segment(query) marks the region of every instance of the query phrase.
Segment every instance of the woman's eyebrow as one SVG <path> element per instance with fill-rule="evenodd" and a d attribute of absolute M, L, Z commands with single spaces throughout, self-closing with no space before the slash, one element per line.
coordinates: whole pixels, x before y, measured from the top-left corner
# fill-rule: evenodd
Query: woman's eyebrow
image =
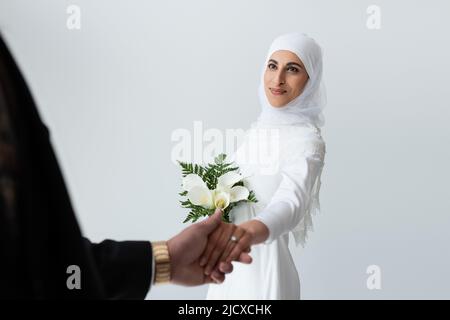
<path fill-rule="evenodd" d="M 303 69 L 305 68 L 299 64 L 295 62 L 290 62 L 285 65 L 287 66 L 295 65 Z M 275 64 L 279 64 L 278 63 L 277 61 L 273 59 L 269 59 L 268 62 L 271 62 Z"/>
<path fill-rule="evenodd" d="M 287 66 L 295 65 L 303 69 L 304 67 L 299 64 L 295 62 L 291 62 L 287 63 Z"/>

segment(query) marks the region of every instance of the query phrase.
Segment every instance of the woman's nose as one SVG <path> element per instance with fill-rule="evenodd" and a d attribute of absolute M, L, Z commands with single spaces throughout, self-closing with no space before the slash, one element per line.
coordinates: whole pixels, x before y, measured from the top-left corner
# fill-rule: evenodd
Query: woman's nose
<path fill-rule="evenodd" d="M 275 75 L 274 80 L 273 78 L 274 82 L 278 85 L 281 85 L 285 83 L 285 77 L 284 72 L 280 70 L 281 71 L 278 71 Z"/>

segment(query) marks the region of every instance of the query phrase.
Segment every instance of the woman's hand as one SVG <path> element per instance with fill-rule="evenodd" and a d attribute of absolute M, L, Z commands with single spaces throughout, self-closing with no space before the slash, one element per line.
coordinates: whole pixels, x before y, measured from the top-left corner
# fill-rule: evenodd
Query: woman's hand
<path fill-rule="evenodd" d="M 250 220 L 237 226 L 233 224 L 222 223 L 209 237 L 207 246 L 200 260 L 200 265 L 205 267 L 205 275 L 209 275 L 214 279 L 218 277 L 220 273 L 225 271 L 218 268 L 219 264 L 225 264 L 229 265 L 232 261 L 238 260 L 243 263 L 251 263 L 251 258 L 248 254 L 252 245 L 258 244 L 264 242 L 269 236 L 269 230 L 266 225 L 258 220 Z M 232 235 L 233 237 L 235 241 L 232 241 Z"/>
<path fill-rule="evenodd" d="M 222 222 L 221 224 L 209 237 L 207 246 L 200 260 L 200 266 L 204 268 L 205 275 L 211 275 L 212 279 L 220 269 L 218 268 L 220 263 L 226 261 L 233 261 L 238 260 L 243 263 L 251 263 L 252 259 L 248 254 L 253 237 L 246 229 L 236 225 Z M 233 236 L 234 242 L 232 239 Z"/>

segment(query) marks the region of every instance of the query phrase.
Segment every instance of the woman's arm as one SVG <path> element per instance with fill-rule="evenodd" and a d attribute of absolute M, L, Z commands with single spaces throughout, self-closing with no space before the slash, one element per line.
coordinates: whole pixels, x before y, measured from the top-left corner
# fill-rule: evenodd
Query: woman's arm
<path fill-rule="evenodd" d="M 292 230 L 309 214 L 312 198 L 312 192 L 314 184 L 321 173 L 323 165 L 323 156 L 317 154 L 313 154 L 302 157 L 298 157 L 285 165 L 282 169 L 282 180 L 275 193 L 269 203 L 253 220 L 259 221 L 268 227 L 269 232 L 268 236 L 264 241 L 265 244 L 269 244 L 276 239 Z"/>
<path fill-rule="evenodd" d="M 211 247 L 204 257 L 203 262 L 206 266 L 205 270 L 207 275 L 219 261 L 223 261 L 230 262 L 237 259 L 242 252 L 249 250 L 250 246 L 262 243 L 268 244 L 288 232 L 294 229 L 305 216 L 309 210 L 311 200 L 311 192 L 317 177 L 321 174 L 325 152 L 324 145 L 316 145 L 315 152 L 305 153 L 294 155 L 286 162 L 281 170 L 282 180 L 275 193 L 269 203 L 256 217 L 237 226 L 236 230 L 229 229 L 228 233 L 217 230 L 217 235 L 210 239 Z M 238 240 L 237 242 L 230 241 L 231 235 L 235 235 Z"/>

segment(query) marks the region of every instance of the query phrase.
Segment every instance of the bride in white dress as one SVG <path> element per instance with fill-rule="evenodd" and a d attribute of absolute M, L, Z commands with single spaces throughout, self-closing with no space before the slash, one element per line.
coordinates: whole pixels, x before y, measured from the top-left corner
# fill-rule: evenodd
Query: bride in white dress
<path fill-rule="evenodd" d="M 235 224 L 249 230 L 248 226 L 258 224 L 252 229 L 251 252 L 253 259 L 252 265 L 234 264 L 234 270 L 222 284 L 210 284 L 206 299 L 300 299 L 300 283 L 298 273 L 288 247 L 290 231 L 293 235 L 296 243 L 304 246 L 308 231 L 312 228 L 312 214 L 320 209 L 319 202 L 320 179 L 325 157 L 325 144 L 321 136 L 320 128 L 324 123 L 322 111 L 327 101 L 322 81 L 322 51 L 318 44 L 311 38 L 303 34 L 291 33 L 276 38 L 270 48 L 263 69 L 259 93 L 262 112 L 258 119 L 247 132 L 244 140 L 233 157 L 235 162 L 240 168 L 249 189 L 255 191 L 258 203 L 241 203 L 233 209 L 232 218 Z"/>

